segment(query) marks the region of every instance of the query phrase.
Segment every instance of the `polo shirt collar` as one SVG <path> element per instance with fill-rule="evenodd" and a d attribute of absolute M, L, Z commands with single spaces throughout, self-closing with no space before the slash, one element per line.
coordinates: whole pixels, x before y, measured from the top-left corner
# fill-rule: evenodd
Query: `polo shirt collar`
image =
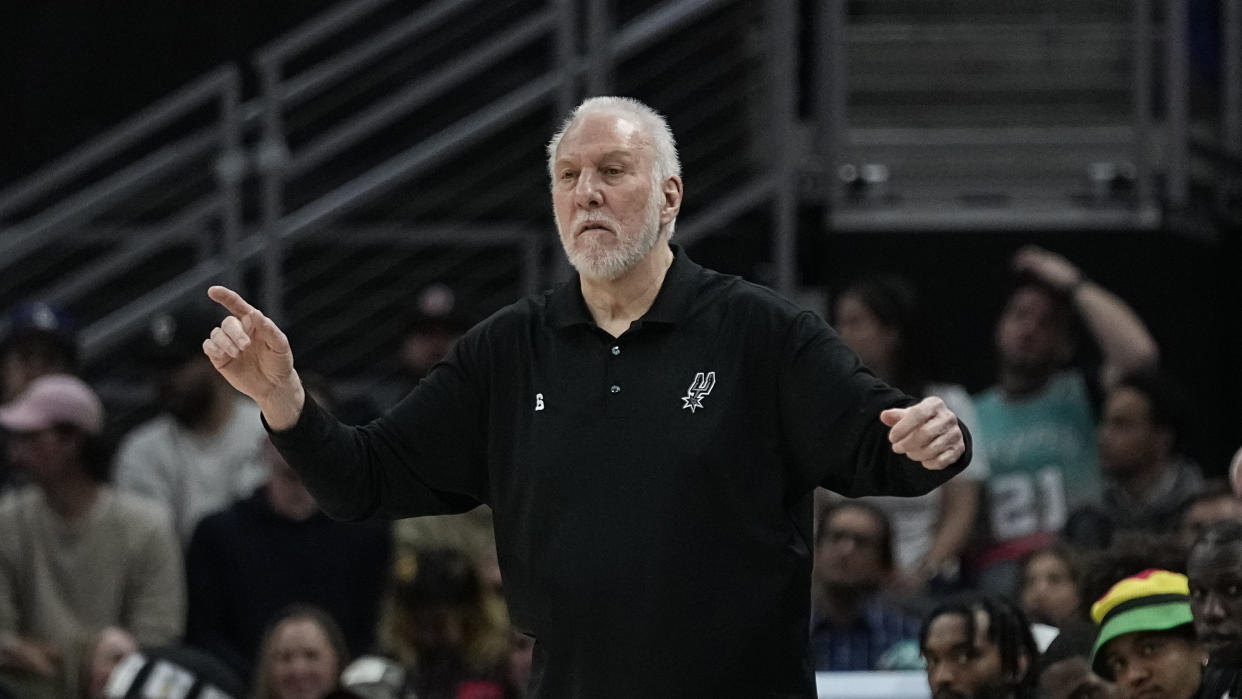
<path fill-rule="evenodd" d="M 701 266 L 689 259 L 680 245 L 669 243 L 675 258 L 667 272 L 651 308 L 639 319 L 639 323 L 660 323 L 674 325 L 687 316 L 697 292 L 697 280 L 702 270 Z M 548 321 L 553 327 L 562 328 L 583 324 L 594 325 L 594 320 L 587 307 L 581 291 L 580 277 L 575 273 L 572 279 L 552 290 L 548 305 Z"/>

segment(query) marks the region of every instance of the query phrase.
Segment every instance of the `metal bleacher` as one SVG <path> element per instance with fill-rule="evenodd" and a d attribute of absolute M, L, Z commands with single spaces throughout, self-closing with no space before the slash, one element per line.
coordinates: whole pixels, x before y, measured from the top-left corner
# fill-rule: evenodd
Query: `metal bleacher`
<path fill-rule="evenodd" d="M 1153 93 L 1155 57 L 1164 49 L 1180 52 L 1181 33 L 1163 29 L 1185 25 L 1175 10 L 1180 4 L 1124 0 L 1032 0 L 1013 4 L 974 0 L 863 0 L 835 6 L 823 20 L 829 32 L 841 39 L 825 46 L 823 88 L 834 106 L 822 141 L 837 144 L 827 164 L 835 230 L 1154 229 L 1160 225 L 1160 200 L 1185 200 L 1184 113 L 1178 111 L 1186 77 L 1173 66 L 1164 75 L 1165 90 Z M 1168 173 L 1160 192 L 1155 173 Z"/>
<path fill-rule="evenodd" d="M 351 0 L 307 21 L 254 53 L 255 95 L 242 94 L 247 66 L 224 65 L 0 193 L 0 307 L 35 297 L 65 306 L 85 322 L 81 338 L 87 364 L 121 375 L 133 341 L 155 313 L 202 296 L 208 283 L 236 284 L 289 331 L 303 365 L 359 387 L 381 380 L 409 305 L 420 287 L 447 280 L 475 312 L 486 312 L 545 284 L 559 272 L 544 173 L 544 144 L 561 117 L 586 94 L 620 90 L 659 105 L 680 129 L 697 134 L 682 150 L 690 200 L 677 231 L 681 240 L 690 242 L 744 214 L 794 204 L 773 179 L 793 176 L 768 150 L 754 147 L 754 131 L 792 118 L 792 108 L 778 112 L 769 105 L 792 94 L 790 58 L 754 28 L 784 31 L 796 24 L 792 3 L 760 4 L 735 0 L 631 1 L 615 14 L 603 0 L 441 0 L 413 5 L 389 0 Z M 687 60 L 704 70 L 685 71 Z"/>
<path fill-rule="evenodd" d="M 414 4 L 385 0 L 347 0 L 263 46 L 248 66 L 224 65 L 0 192 L 0 308 L 34 297 L 64 305 L 85 322 L 81 337 L 87 366 L 123 368 L 133 339 L 157 312 L 201 296 L 209 282 L 236 284 L 290 332 L 303 365 L 364 390 L 383 379 L 407 308 L 421 287 L 447 280 L 476 313 L 486 313 L 564 273 L 551 225 L 542 148 L 560 118 L 583 96 L 610 92 L 637 96 L 666 113 L 680 137 L 687 196 L 676 234 L 683 244 L 761 229 L 769 283 L 788 294 L 797 290 L 797 242 L 811 206 L 827 208 L 827 232 L 897 230 L 1157 228 L 1165 207 L 1184 205 L 1188 186 L 1183 61 L 1178 61 L 1182 4 L 1168 0 L 775 0 L 506 0 L 434 0 Z M 1222 148 L 1227 160 L 1240 136 L 1227 127 Z M 1226 92 L 1225 109 L 1240 110 L 1236 89 Z M 1239 0 L 1226 0 L 1223 11 L 1239 15 Z"/>

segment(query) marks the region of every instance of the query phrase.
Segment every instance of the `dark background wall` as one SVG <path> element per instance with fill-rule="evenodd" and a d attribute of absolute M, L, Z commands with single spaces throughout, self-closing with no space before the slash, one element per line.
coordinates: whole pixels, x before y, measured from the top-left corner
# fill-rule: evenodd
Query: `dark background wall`
<path fill-rule="evenodd" d="M 187 81 L 227 61 L 237 61 L 247 67 L 252 50 L 333 3 L 328 0 L 224 0 L 208 2 L 165 2 L 158 0 L 124 0 L 117 2 L 62 0 L 14 0 L 0 8 L 0 90 L 3 115 L 0 119 L 0 184 L 10 182 L 58 154 L 113 125 L 137 109 L 166 94 Z"/>

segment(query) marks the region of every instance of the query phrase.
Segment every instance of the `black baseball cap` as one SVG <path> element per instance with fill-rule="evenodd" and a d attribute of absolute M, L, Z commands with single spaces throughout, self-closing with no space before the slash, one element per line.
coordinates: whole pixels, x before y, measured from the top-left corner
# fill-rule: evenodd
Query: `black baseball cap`
<path fill-rule="evenodd" d="M 151 319 L 146 330 L 144 357 L 160 365 L 178 364 L 197 356 L 202 356 L 202 344 L 225 317 L 224 311 L 213 304 L 194 303 L 169 312 L 161 312 Z"/>

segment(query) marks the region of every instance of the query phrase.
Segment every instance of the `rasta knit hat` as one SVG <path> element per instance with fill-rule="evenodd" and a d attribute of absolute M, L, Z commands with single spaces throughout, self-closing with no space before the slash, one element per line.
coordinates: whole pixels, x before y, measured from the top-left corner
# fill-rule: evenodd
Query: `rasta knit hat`
<path fill-rule="evenodd" d="M 1111 587 L 1107 593 L 1092 605 L 1091 617 L 1100 627 L 1091 655 L 1091 667 L 1097 674 L 1106 677 L 1101 649 L 1110 641 L 1121 635 L 1143 631 L 1167 631 L 1193 622 L 1189 601 L 1188 576 L 1166 570 L 1148 569 L 1136 575 L 1123 579 Z"/>

